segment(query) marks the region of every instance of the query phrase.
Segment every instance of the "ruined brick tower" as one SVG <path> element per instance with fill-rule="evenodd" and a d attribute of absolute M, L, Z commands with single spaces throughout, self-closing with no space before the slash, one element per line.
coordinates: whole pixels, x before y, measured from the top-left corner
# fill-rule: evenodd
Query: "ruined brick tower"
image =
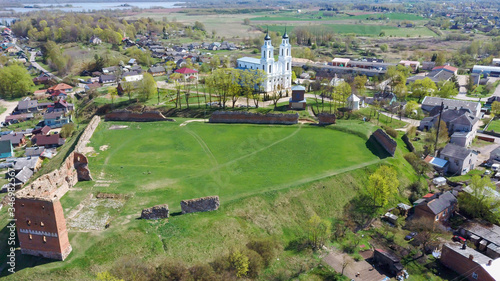
<path fill-rule="evenodd" d="M 63 260 L 67 257 L 72 250 L 68 237 L 62 205 L 57 197 L 52 200 L 49 198 L 24 198 L 20 195 L 15 202 L 16 209 L 15 216 L 17 220 L 17 232 L 22 254 L 41 256 L 52 259 Z"/>

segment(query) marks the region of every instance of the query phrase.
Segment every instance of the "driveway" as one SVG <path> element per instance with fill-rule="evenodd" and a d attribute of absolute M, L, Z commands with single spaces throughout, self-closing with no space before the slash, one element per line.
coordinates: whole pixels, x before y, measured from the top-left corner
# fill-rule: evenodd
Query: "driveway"
<path fill-rule="evenodd" d="M 381 273 L 369 263 L 365 260 L 355 261 L 350 257 L 346 254 L 337 251 L 333 251 L 323 258 L 323 261 L 333 268 L 337 272 L 342 273 L 342 266 L 345 260 L 349 261 L 343 272 L 348 278 L 357 281 L 383 281 L 387 276 Z M 356 277 L 357 273 L 360 275 Z"/>

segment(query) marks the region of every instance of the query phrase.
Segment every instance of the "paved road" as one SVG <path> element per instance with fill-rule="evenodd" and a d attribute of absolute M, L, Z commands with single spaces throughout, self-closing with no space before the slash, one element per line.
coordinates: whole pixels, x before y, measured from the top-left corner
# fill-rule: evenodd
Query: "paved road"
<path fill-rule="evenodd" d="M 35 56 L 36 52 L 30 52 L 30 59 L 31 65 L 40 71 L 41 71 L 48 74 L 49 76 L 59 82 L 63 80 L 62 79 L 56 76 L 48 71 L 38 64 L 35 60 Z"/>
<path fill-rule="evenodd" d="M 402 117 L 401 120 L 397 114 L 393 114 L 395 115 L 392 115 L 393 118 L 410 124 L 418 127 L 420 124 L 420 120 L 411 119 L 406 117 Z M 391 117 L 391 113 L 380 111 L 379 111 L 380 113 L 389 117 Z"/>
<path fill-rule="evenodd" d="M 471 97 L 466 95 L 467 90 L 466 90 L 465 86 L 467 82 L 467 78 L 466 75 L 459 75 L 458 78 L 459 83 L 460 87 L 459 94 L 454 98 L 462 100 L 478 101 L 482 101 L 485 102 L 487 101 L 489 97 L 487 97 L 479 99 L 480 98 Z M 500 96 L 500 84 L 499 84 L 492 95 L 490 97 L 493 96 Z M 489 82 L 493 83 L 498 80 L 493 78 Z"/>

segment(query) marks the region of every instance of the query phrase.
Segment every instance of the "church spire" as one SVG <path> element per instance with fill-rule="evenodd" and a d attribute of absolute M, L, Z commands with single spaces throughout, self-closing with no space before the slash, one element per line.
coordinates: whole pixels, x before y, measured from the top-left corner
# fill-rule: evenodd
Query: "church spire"
<path fill-rule="evenodd" d="M 287 28 L 285 25 L 285 30 L 284 34 L 282 38 L 284 39 L 288 39 L 289 37 L 286 30 Z"/>
<path fill-rule="evenodd" d="M 269 35 L 269 31 L 267 26 L 267 28 L 266 35 L 264 39 L 267 40 L 271 40 L 270 36 Z"/>

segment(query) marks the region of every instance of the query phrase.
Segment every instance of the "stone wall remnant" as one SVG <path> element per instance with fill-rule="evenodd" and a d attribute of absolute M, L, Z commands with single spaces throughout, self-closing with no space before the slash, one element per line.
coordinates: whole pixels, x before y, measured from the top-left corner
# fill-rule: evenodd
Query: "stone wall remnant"
<path fill-rule="evenodd" d="M 195 198 L 197 199 L 184 200 L 180 203 L 182 211 L 182 214 L 197 212 L 200 212 L 213 211 L 218 209 L 220 205 L 219 197 L 217 196 L 207 196 L 209 197 Z"/>
<path fill-rule="evenodd" d="M 116 110 L 112 112 L 105 115 L 105 121 L 119 121 L 140 122 L 144 122 L 165 121 L 175 121 L 172 119 L 167 118 L 159 111 L 150 111 L 136 112 L 128 110 Z"/>
<path fill-rule="evenodd" d="M 167 204 L 163 204 L 161 205 L 157 205 L 150 208 L 144 209 L 142 211 L 141 215 L 141 219 L 159 219 L 168 218 L 169 216 L 169 208 Z"/>
<path fill-rule="evenodd" d="M 335 114 L 321 113 L 316 117 L 318 117 L 318 121 L 319 125 L 325 125 L 336 124 L 336 116 Z"/>
<path fill-rule="evenodd" d="M 298 123 L 299 115 L 298 113 L 292 114 L 267 114 L 253 113 L 245 111 L 241 112 L 242 111 L 231 112 L 233 111 L 215 111 L 211 116 L 208 123 L 239 123 L 262 124 L 275 124 L 290 125 Z"/>
<path fill-rule="evenodd" d="M 397 144 L 397 142 L 381 129 L 377 129 L 372 135 L 370 138 L 374 138 L 391 156 L 394 156 L 396 150 Z"/>

